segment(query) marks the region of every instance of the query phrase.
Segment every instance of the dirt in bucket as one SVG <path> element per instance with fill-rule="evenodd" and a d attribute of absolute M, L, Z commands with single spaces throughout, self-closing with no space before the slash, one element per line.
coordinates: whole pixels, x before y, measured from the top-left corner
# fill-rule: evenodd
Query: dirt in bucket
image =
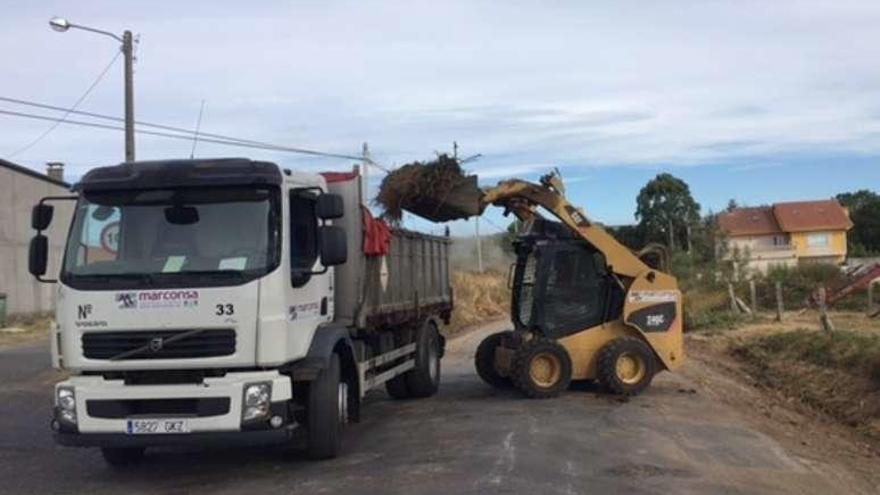
<path fill-rule="evenodd" d="M 432 221 L 439 222 L 462 218 L 479 214 L 479 198 L 481 194 L 476 182 L 476 176 L 468 176 L 461 167 L 457 159 L 446 154 L 439 154 L 435 160 L 427 162 L 415 162 L 401 166 L 385 176 L 381 182 L 375 203 L 383 209 L 383 218 L 395 224 L 400 222 L 404 210 Z"/>

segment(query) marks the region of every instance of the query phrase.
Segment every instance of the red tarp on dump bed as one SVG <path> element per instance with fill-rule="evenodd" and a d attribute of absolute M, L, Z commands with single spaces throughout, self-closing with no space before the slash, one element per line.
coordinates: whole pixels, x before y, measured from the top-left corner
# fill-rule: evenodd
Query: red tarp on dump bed
<path fill-rule="evenodd" d="M 390 228 L 384 220 L 374 218 L 367 208 L 362 207 L 363 216 L 364 234 L 363 251 L 368 256 L 382 256 L 386 255 L 390 252 L 391 240 L 392 237 Z"/>
<path fill-rule="evenodd" d="M 390 228 L 384 220 L 374 218 L 368 208 L 362 206 L 363 246 L 363 252 L 368 256 L 382 256 L 386 255 L 390 252 L 391 240 L 392 237 Z M 321 174 L 328 183 L 343 182 L 357 179 L 360 176 L 355 172 L 323 172 Z"/>

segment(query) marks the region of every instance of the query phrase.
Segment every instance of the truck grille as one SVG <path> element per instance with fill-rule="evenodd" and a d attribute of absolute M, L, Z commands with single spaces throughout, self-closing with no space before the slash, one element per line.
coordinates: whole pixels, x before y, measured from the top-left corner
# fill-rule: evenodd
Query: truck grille
<path fill-rule="evenodd" d="M 225 356 L 234 354 L 236 347 L 236 335 L 233 329 L 213 329 L 209 330 L 118 331 L 114 332 L 87 332 L 82 335 L 82 345 L 84 356 L 89 359 L 120 360 L 149 359 L 198 358 Z"/>
<path fill-rule="evenodd" d="M 112 419 L 141 416 L 183 416 L 206 417 L 226 415 L 230 409 L 230 398 L 201 398 L 199 399 L 146 399 L 124 400 L 87 400 L 86 405 L 89 416 L 97 418 Z"/>

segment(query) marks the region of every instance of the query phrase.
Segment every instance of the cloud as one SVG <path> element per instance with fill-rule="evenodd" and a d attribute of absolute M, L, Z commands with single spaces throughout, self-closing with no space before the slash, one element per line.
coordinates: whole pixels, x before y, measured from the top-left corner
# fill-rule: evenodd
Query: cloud
<path fill-rule="evenodd" d="M 46 26 L 47 17 L 61 12 L 77 22 L 115 30 L 130 28 L 141 34 L 135 78 L 137 117 L 173 125 L 193 126 L 201 99 L 207 100 L 203 131 L 354 154 L 368 141 L 376 158 L 393 165 L 426 158 L 458 141 L 464 154 L 484 154 L 474 166 L 489 180 L 520 174 L 537 174 L 551 166 L 710 165 L 784 153 L 842 151 L 880 154 L 880 95 L 875 90 L 880 80 L 880 7 L 876 2 L 679 2 L 671 4 L 558 2 L 551 5 L 492 2 L 405 2 L 401 0 L 372 5 L 355 2 L 262 2 L 258 5 L 208 2 L 124 4 L 109 1 L 24 3 L 6 9 L 0 23 L 0 44 L 24 48 L 5 53 L 4 94 L 64 105 L 73 103 L 115 51 L 111 40 L 81 32 L 53 33 Z M 120 160 L 122 134 L 62 126 L 20 158 L 30 166 L 55 158 L 82 166 Z M 278 160 L 290 166 L 348 168 L 351 161 L 307 159 L 275 152 L 235 149 L 203 142 L 198 151 L 205 156 L 242 155 Z M 83 105 L 83 109 L 121 115 L 121 68 L 113 70 Z M 38 135 L 46 126 L 0 116 L 0 156 Z M 139 157 L 156 158 L 188 155 L 190 143 L 138 137 Z"/>

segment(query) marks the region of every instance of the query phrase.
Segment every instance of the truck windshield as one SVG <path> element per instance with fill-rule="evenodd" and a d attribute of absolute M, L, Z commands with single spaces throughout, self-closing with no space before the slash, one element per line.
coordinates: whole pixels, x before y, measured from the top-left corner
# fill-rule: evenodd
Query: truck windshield
<path fill-rule="evenodd" d="M 190 188 L 97 192 L 83 192 L 77 206 L 68 240 L 61 279 L 72 286 L 93 285 L 118 287 L 219 285 L 246 281 L 266 273 L 278 264 L 278 192 L 268 188 L 240 187 Z"/>

